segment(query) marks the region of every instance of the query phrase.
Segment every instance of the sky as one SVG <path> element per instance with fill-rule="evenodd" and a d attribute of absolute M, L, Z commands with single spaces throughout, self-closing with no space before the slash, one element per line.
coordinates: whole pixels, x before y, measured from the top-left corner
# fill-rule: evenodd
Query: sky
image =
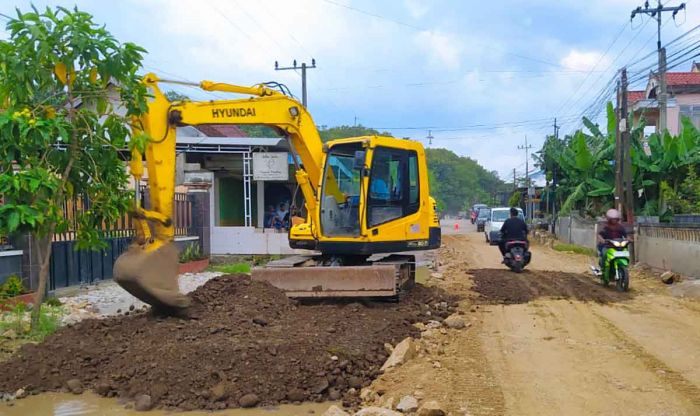
<path fill-rule="evenodd" d="M 136 43 L 148 49 L 144 62 L 144 72 L 155 72 L 162 78 L 192 81 L 209 80 L 245 85 L 275 80 L 286 84 L 297 97 L 301 97 L 300 71 L 274 71 L 275 60 L 282 66 L 315 60 L 317 68 L 308 70 L 308 107 L 318 126 L 352 125 L 356 123 L 424 142 L 425 146 L 447 148 L 462 156 L 469 156 L 509 181 L 514 173 L 525 175 L 525 139 L 535 152 L 540 148 L 546 134 L 552 134 L 555 116 L 563 134 L 578 128 L 581 116 L 620 67 L 655 51 L 656 23 L 643 15 L 630 22 L 630 11 L 644 2 L 637 0 L 545 0 L 482 2 L 467 0 L 295 0 L 101 0 L 33 1 L 34 6 L 75 6 L 94 15 L 95 21 L 105 25 L 117 39 Z M 674 20 L 664 15 L 661 38 L 664 43 L 700 24 L 700 0 L 687 0 L 687 11 L 681 11 Z M 15 7 L 28 11 L 30 1 L 0 0 L 0 12 L 13 16 Z M 222 98 L 185 87 L 173 87 L 195 99 Z M 664 0 L 666 6 L 678 5 L 680 0 Z"/>

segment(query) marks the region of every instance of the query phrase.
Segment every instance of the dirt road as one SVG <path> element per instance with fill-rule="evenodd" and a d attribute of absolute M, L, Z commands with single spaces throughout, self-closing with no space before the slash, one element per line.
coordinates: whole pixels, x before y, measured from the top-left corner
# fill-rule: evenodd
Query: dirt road
<path fill-rule="evenodd" d="M 533 246 L 533 261 L 524 274 L 514 275 L 501 266 L 498 250 L 484 242 L 483 235 L 463 225 L 461 233 L 443 236 L 444 246 L 440 252 L 442 276 L 430 279 L 432 283 L 463 296 L 461 309 L 472 326 L 466 330 L 436 334 L 422 341 L 423 349 L 419 357 L 393 372 L 383 375 L 374 385 L 375 389 L 388 395 L 414 394 L 418 397 L 437 399 L 452 414 L 489 415 L 700 415 L 700 302 L 671 297 L 667 287 L 654 279 L 633 272 L 630 293 L 621 294 L 597 284 L 587 270 L 590 259 L 585 256 L 559 253 L 544 247 Z"/>

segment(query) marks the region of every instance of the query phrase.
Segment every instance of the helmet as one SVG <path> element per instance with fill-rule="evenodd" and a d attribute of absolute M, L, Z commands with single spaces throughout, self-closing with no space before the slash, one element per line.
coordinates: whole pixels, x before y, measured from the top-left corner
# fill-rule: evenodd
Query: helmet
<path fill-rule="evenodd" d="M 621 219 L 621 215 L 619 211 L 616 209 L 609 209 L 606 213 L 606 217 L 608 220 L 619 219 L 617 220 Z"/>

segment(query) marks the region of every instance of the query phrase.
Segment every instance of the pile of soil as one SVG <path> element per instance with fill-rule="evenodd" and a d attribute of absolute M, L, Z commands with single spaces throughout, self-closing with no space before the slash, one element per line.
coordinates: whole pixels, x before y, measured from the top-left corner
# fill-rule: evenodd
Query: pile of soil
<path fill-rule="evenodd" d="M 521 273 L 515 273 L 507 269 L 476 269 L 467 272 L 472 275 L 474 284 L 472 290 L 477 294 L 475 302 L 489 304 L 517 304 L 526 303 L 541 297 L 564 299 L 572 299 L 602 303 L 618 302 L 629 298 L 631 294 L 615 292 L 614 284 L 607 288 L 604 287 L 588 275 L 553 271 L 541 271 L 525 270 Z"/>
<path fill-rule="evenodd" d="M 228 275 L 213 279 L 189 295 L 192 303 L 188 318 L 156 316 L 149 311 L 133 312 L 128 316 L 86 320 L 56 332 L 39 345 L 25 345 L 15 358 L 0 365 L 0 392 L 13 392 L 22 387 L 31 394 L 47 391 L 61 391 L 77 384 L 74 380 L 104 396 L 130 399 L 149 394 L 155 407 L 170 409 L 217 409 L 309 401 L 342 400 L 347 405 L 357 404 L 360 389 L 378 376 L 380 368 L 388 356 L 384 343 L 396 344 L 406 337 L 420 335 L 413 323 L 441 320 L 454 312 L 457 299 L 438 289 L 418 285 L 399 302 L 320 302 L 304 304 L 288 299 L 283 292 L 264 282 L 251 281 L 247 275 Z"/>

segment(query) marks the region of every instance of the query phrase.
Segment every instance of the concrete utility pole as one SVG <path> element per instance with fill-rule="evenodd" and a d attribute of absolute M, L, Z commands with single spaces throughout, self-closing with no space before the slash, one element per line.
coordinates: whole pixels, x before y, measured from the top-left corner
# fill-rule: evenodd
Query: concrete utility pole
<path fill-rule="evenodd" d="M 617 93 L 615 142 L 615 178 L 614 201 L 614 206 L 618 211 L 623 212 L 622 208 L 624 196 L 623 179 L 623 160 L 621 133 L 622 129 L 621 125 L 621 121 L 623 117 L 622 104 L 622 92 L 620 79 L 617 82 Z"/>
<path fill-rule="evenodd" d="M 302 85 L 302 103 L 304 107 L 307 107 L 307 93 L 306 70 L 311 69 L 317 68 L 316 67 L 315 59 L 312 59 L 312 63 L 310 66 L 303 62 L 300 67 L 297 66 L 297 62 L 295 59 L 293 62 L 293 66 L 289 67 L 279 67 L 278 61 L 275 61 L 275 70 L 294 70 L 301 69 Z"/>
<path fill-rule="evenodd" d="M 659 81 L 659 90 L 657 95 L 657 99 L 659 104 L 659 133 L 663 134 L 667 127 L 667 96 L 666 73 L 666 49 L 661 47 L 661 18 L 663 12 L 672 12 L 672 16 L 674 20 L 679 11 L 685 9 L 686 4 L 682 2 L 679 6 L 671 7 L 665 7 L 661 4 L 661 0 L 657 0 L 657 7 L 653 8 L 649 8 L 649 2 L 645 0 L 644 8 L 639 6 L 631 12 L 631 22 L 637 14 L 646 14 L 657 20 L 657 42 Z"/>
<path fill-rule="evenodd" d="M 516 168 L 513 168 L 513 181 L 514 190 L 517 190 L 517 185 L 516 172 Z"/>
<path fill-rule="evenodd" d="M 429 148 L 432 144 L 432 140 L 434 137 L 432 135 L 430 129 L 426 138 L 427 140 L 428 138 L 428 146 Z"/>
<path fill-rule="evenodd" d="M 621 76 L 621 103 L 620 132 L 622 151 L 622 179 L 624 183 L 624 213 L 627 223 L 634 224 L 634 206 L 632 176 L 631 149 L 631 140 L 629 131 L 628 114 L 628 109 L 627 90 L 628 86 L 627 71 L 624 67 Z"/>
<path fill-rule="evenodd" d="M 532 147 L 532 145 L 528 145 L 527 140 L 527 136 L 525 136 L 525 146 L 518 146 L 518 150 L 525 150 L 526 160 L 525 159 L 526 171 L 526 176 L 527 200 L 528 202 L 526 206 L 529 212 L 527 214 L 532 220 L 533 216 L 533 205 L 531 201 L 534 194 L 531 189 L 529 174 L 529 151 Z"/>

